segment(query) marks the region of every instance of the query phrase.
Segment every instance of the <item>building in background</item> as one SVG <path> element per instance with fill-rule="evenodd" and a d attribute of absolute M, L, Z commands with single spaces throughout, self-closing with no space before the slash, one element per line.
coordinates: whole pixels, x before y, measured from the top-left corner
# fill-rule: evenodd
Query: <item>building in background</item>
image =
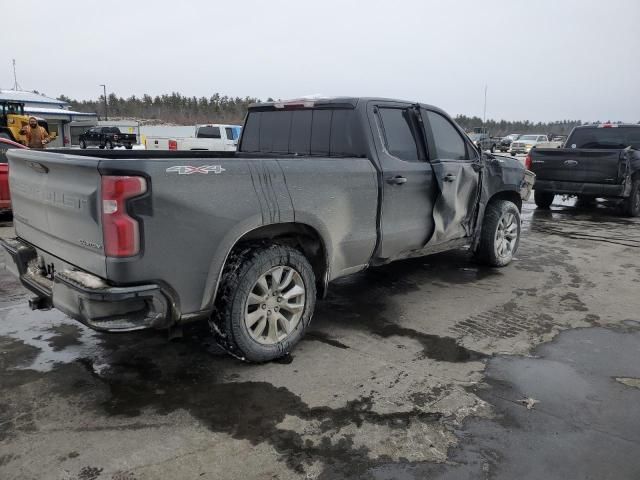
<path fill-rule="evenodd" d="M 90 113 L 78 112 L 71 110 L 68 103 L 42 95 L 37 93 L 19 90 L 0 90 L 0 100 L 19 102 L 24 103 L 25 114 L 41 118 L 47 121 L 50 133 L 56 133 L 57 137 L 50 143 L 49 147 L 55 147 L 70 146 L 72 143 L 72 129 L 74 130 L 76 141 L 79 134 L 85 130 L 97 124 L 98 118 L 97 113 Z"/>

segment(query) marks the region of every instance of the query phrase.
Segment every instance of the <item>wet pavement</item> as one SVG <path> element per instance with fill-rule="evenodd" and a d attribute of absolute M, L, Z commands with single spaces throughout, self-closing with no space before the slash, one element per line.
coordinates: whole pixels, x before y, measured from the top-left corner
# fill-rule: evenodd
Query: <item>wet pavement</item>
<path fill-rule="evenodd" d="M 282 361 L 262 365 L 246 365 L 224 355 L 213 345 L 205 325 L 190 325 L 183 338 L 169 341 L 159 332 L 113 335 L 95 333 L 56 311 L 31 312 L 26 305 L 27 294 L 2 268 L 6 258 L 0 256 L 0 478 L 109 479 L 113 480 L 158 478 L 267 479 L 561 478 L 640 479 L 640 303 L 639 220 L 620 216 L 617 205 L 600 203 L 596 208 L 579 208 L 559 197 L 551 211 L 537 211 L 531 203 L 524 205 L 524 236 L 515 262 L 504 270 L 478 266 L 466 251 L 455 251 L 372 269 L 335 282 L 327 299 L 320 302 L 309 333 L 295 351 Z M 11 233 L 10 221 L 0 218 L 0 236 Z"/>

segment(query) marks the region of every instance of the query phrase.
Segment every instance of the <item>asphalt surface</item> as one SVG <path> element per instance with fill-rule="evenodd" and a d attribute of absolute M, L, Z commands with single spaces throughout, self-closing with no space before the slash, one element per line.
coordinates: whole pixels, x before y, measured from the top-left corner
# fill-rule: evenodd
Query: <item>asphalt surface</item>
<path fill-rule="evenodd" d="M 583 209 L 559 198 L 551 211 L 538 211 L 532 203 L 524 205 L 522 242 L 515 261 L 503 270 L 479 266 L 465 250 L 390 264 L 333 283 L 329 298 L 320 302 L 309 333 L 290 357 L 276 363 L 250 366 L 223 355 L 212 343 L 205 325 L 192 325 L 181 339 L 169 341 L 160 333 L 110 335 L 93 332 L 56 311 L 31 312 L 25 303 L 29 296 L 1 267 L 7 258 L 0 258 L 0 479 L 155 479 L 159 478 L 262 479 L 415 479 L 419 478 L 580 479 L 640 479 L 640 283 L 640 220 L 624 218 L 614 203 Z M 0 237 L 11 233 L 10 221 L 0 219 Z"/>

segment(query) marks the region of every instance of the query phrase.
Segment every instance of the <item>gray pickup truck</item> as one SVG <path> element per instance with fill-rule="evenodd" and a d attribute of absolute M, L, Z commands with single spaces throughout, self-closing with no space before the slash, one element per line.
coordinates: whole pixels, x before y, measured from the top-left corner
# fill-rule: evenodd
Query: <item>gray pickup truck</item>
<path fill-rule="evenodd" d="M 517 160 L 480 154 L 461 129 L 442 111 L 432 106 L 395 100 L 367 98 L 334 98 L 257 104 L 250 107 L 237 152 L 91 151 L 9 151 L 10 175 L 17 238 L 1 240 L 14 262 L 9 262 L 25 286 L 36 294 L 29 303 L 33 309 L 56 308 L 95 329 L 113 332 L 148 328 L 171 329 L 193 319 L 208 319 L 218 342 L 235 356 L 250 361 L 267 361 L 287 354 L 301 338 L 312 317 L 317 296 L 322 296 L 333 279 L 395 260 L 469 246 L 481 260 L 495 267 L 509 264 L 519 244 L 521 203 L 531 192 L 533 178 Z"/>
<path fill-rule="evenodd" d="M 565 148 L 533 148 L 526 161 L 529 167 L 536 175 L 535 203 L 541 208 L 549 208 L 556 194 L 575 195 L 582 204 L 590 204 L 597 198 L 621 198 L 626 216 L 640 216 L 640 125 L 601 124 L 576 127 L 565 142 Z"/>

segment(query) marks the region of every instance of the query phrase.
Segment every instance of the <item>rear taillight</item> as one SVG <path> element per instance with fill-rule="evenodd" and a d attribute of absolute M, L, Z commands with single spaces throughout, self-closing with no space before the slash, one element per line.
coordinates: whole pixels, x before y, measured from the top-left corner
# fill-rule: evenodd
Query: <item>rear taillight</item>
<path fill-rule="evenodd" d="M 175 140 L 169 140 L 168 142 L 168 146 L 169 150 L 177 150 L 177 141 Z"/>
<path fill-rule="evenodd" d="M 137 220 L 128 215 L 127 208 L 127 200 L 147 192 L 146 180 L 142 177 L 132 176 L 102 176 L 102 220 L 105 255 L 111 257 L 130 257 L 138 254 L 140 250 L 140 242 L 139 225 Z"/>
<path fill-rule="evenodd" d="M 526 155 L 525 162 L 525 167 L 527 170 L 531 170 L 532 162 L 531 154 L 530 153 Z"/>

